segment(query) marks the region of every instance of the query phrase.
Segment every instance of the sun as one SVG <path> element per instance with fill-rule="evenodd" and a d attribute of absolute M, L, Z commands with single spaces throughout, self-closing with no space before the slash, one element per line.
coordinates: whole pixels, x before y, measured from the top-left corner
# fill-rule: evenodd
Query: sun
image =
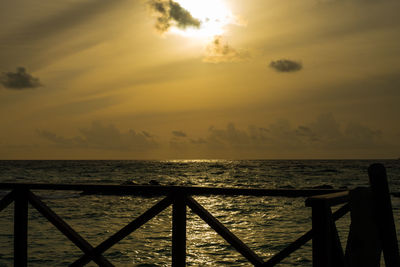
<path fill-rule="evenodd" d="M 184 36 L 191 37 L 212 37 L 218 35 L 222 35 L 226 30 L 227 25 L 235 23 L 235 17 L 229 8 L 226 3 L 221 0 L 176 0 L 174 1 L 180 4 L 182 8 L 186 9 L 193 17 L 201 21 L 200 28 L 192 28 L 180 29 L 175 27 L 171 28 L 171 32 Z"/>

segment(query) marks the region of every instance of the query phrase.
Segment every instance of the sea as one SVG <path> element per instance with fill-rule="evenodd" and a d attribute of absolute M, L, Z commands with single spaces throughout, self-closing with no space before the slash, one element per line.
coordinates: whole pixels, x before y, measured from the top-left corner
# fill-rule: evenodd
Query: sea
<path fill-rule="evenodd" d="M 19 161 L 0 161 L 0 182 L 14 182 L 88 184 L 120 184 L 125 183 L 219 187 L 285 189 L 303 189 L 320 187 L 350 189 L 361 186 L 368 186 L 367 167 L 373 163 L 383 163 L 387 170 L 389 184 L 391 192 L 400 192 L 400 160 L 142 160 L 91 160 L 87 161 L 21 160 Z M 311 208 L 305 206 L 305 198 L 242 196 L 193 196 L 197 201 L 264 260 L 268 259 L 311 228 Z M 63 191 L 38 191 L 33 192 L 94 247 L 130 222 L 164 197 L 156 197 L 93 195 Z M 106 258 L 116 266 L 171 266 L 171 225 L 172 211 L 169 207 L 103 254 Z M 40 214 L 33 207 L 29 206 L 28 223 L 28 266 L 68 266 L 82 255 L 81 251 Z M 248 261 L 188 208 L 187 217 L 187 266 L 252 266 Z M 13 266 L 13 204 L 0 212 L 0 266 Z M 312 266 L 311 240 L 277 266 Z M 343 248 L 345 246 L 349 228 L 349 214 L 336 222 Z M 399 234 L 400 222 L 400 198 L 392 196 L 392 201 L 395 223 Z M 6 196 L 7 191 L 2 190 L 0 197 Z M 87 266 L 98 266 L 92 262 Z"/>

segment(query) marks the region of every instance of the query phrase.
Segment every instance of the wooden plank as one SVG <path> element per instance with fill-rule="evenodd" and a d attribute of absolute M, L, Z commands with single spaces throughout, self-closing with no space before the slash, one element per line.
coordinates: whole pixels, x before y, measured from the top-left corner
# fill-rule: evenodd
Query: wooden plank
<path fill-rule="evenodd" d="M 14 215 L 14 266 L 18 267 L 22 267 L 27 266 L 28 252 L 27 245 L 28 223 L 28 203 L 27 196 L 28 190 L 24 189 L 15 190 Z"/>
<path fill-rule="evenodd" d="M 385 167 L 381 164 L 372 164 L 368 169 L 369 178 L 370 182 L 373 199 L 374 200 L 373 211 L 377 220 L 376 221 L 379 230 L 386 267 L 400 267 L 400 260 L 398 244 L 396 230 L 394 221 L 387 177 Z"/>
<path fill-rule="evenodd" d="M 88 263 L 92 260 L 93 255 L 98 255 L 103 253 L 117 243 L 137 229 L 139 228 L 165 209 L 172 204 L 172 197 L 168 196 L 162 200 L 157 203 L 152 207 L 146 211 L 141 215 L 127 225 L 94 248 L 92 254 L 86 254 L 82 256 L 72 264 L 69 266 L 82 266 Z"/>
<path fill-rule="evenodd" d="M 348 191 L 345 191 L 341 192 L 337 192 L 328 194 L 313 196 L 307 199 L 306 201 L 306 205 L 307 207 L 311 207 L 314 205 L 319 205 L 319 202 L 323 201 L 327 206 L 332 206 L 348 202 L 349 198 L 348 193 L 350 192 Z"/>
<path fill-rule="evenodd" d="M 78 247 L 85 253 L 91 254 L 93 250 L 93 247 L 64 221 L 46 205 L 36 196 L 31 192 L 28 193 L 28 199 L 32 206 L 35 208 L 50 222 L 62 233 L 69 239 Z M 95 262 L 101 266 L 114 266 L 110 262 L 101 255 L 92 255 Z"/>
<path fill-rule="evenodd" d="M 14 190 L 10 192 L 0 200 L 0 212 L 4 209 L 8 207 L 8 205 L 12 203 L 14 200 Z"/>
<path fill-rule="evenodd" d="M 186 195 L 182 193 L 178 193 L 174 195 L 172 214 L 172 267 L 184 267 L 186 264 Z"/>
<path fill-rule="evenodd" d="M 183 191 L 189 195 L 224 195 L 231 196 L 235 195 L 258 196 L 272 196 L 295 197 L 306 197 L 344 191 L 339 189 L 274 189 L 252 188 L 225 188 L 203 187 L 176 186 L 130 185 L 91 184 L 58 184 L 36 183 L 0 183 L 0 189 L 13 189 L 21 187 L 25 187 L 34 190 L 56 190 L 79 191 L 96 194 L 125 195 L 149 195 L 153 196 L 158 195 L 166 195 L 178 191 Z"/>
<path fill-rule="evenodd" d="M 196 201 L 192 197 L 188 196 L 187 199 L 187 204 L 194 213 L 195 213 L 203 220 L 230 244 L 249 261 L 256 266 L 262 266 L 263 260 L 238 238 L 231 232 L 205 209 Z"/>
<path fill-rule="evenodd" d="M 332 230 L 331 228 L 332 224 L 331 212 L 330 207 L 323 202 L 319 202 L 312 206 L 312 226 L 313 232 L 312 247 L 312 251 L 313 267 L 332 267 Z"/>
<path fill-rule="evenodd" d="M 347 266 L 352 266 L 375 267 L 380 266 L 380 260 L 382 251 L 378 228 L 371 208 L 374 204 L 373 203 L 371 188 L 357 188 L 350 191 L 351 221 L 349 236 L 348 235 L 346 250 L 346 260 Z"/>

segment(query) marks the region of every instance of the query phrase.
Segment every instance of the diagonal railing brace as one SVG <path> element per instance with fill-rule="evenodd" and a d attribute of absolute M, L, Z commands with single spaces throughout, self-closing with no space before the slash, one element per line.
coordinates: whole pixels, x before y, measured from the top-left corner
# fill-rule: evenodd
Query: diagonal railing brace
<path fill-rule="evenodd" d="M 82 266 L 88 263 L 93 259 L 94 255 L 99 255 L 107 250 L 127 236 L 137 229 L 139 228 L 150 220 L 165 209 L 172 204 L 172 197 L 168 196 L 156 204 L 134 220 L 104 241 L 92 250 L 90 254 L 86 253 L 73 263 L 69 266 Z"/>
<path fill-rule="evenodd" d="M 32 192 L 28 191 L 28 199 L 32 206 L 35 208 L 50 222 L 62 233 L 69 239 L 86 254 L 86 253 L 91 254 L 94 248 L 82 237 L 71 227 L 64 221 L 36 196 Z M 101 255 L 93 255 L 95 262 L 101 266 L 115 266 Z"/>
<path fill-rule="evenodd" d="M 15 194 L 14 190 L 10 192 L 6 195 L 0 200 L 0 212 L 13 202 L 15 198 Z"/>
<path fill-rule="evenodd" d="M 221 223 L 214 217 L 203 207 L 195 200 L 191 196 L 187 196 L 187 204 L 194 213 L 195 213 L 202 219 L 231 245 L 249 261 L 256 266 L 262 266 L 263 260 L 256 254 L 246 245 L 237 237 L 231 232 Z"/>

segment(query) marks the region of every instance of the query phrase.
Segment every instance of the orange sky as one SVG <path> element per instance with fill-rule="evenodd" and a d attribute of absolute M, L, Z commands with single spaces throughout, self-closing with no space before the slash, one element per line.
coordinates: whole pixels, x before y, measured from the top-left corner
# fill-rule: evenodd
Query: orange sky
<path fill-rule="evenodd" d="M 41 1 L 16 0 L 0 2 L 0 159 L 122 159 L 209 158 L 396 158 L 400 156 L 400 35 L 399 0 L 294 0 L 288 1 L 276 0 L 224 1 L 168 0 L 89 0 Z"/>

